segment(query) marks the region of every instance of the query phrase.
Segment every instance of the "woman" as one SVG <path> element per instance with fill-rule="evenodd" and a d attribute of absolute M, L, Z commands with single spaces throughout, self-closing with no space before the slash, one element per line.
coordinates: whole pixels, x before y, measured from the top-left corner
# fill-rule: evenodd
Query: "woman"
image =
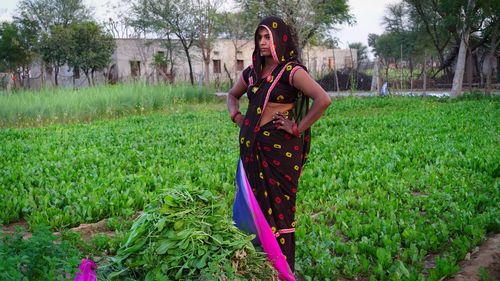
<path fill-rule="evenodd" d="M 308 74 L 304 66 L 299 63 L 296 46 L 292 39 L 288 26 L 278 17 L 268 17 L 260 23 L 255 33 L 255 48 L 252 59 L 252 64 L 242 72 L 241 78 L 228 93 L 227 102 L 231 118 L 240 128 L 240 158 L 237 173 L 237 192 L 233 210 L 233 218 L 237 226 L 241 229 L 254 234 L 283 280 L 295 280 L 294 273 L 295 245 L 294 234 L 296 223 L 294 219 L 296 194 L 300 175 L 308 154 L 310 139 L 310 126 L 319 119 L 331 102 L 329 96 Z M 245 116 L 239 110 L 239 98 L 246 93 L 249 99 L 249 105 Z M 308 108 L 308 98 L 314 99 L 312 107 Z"/>

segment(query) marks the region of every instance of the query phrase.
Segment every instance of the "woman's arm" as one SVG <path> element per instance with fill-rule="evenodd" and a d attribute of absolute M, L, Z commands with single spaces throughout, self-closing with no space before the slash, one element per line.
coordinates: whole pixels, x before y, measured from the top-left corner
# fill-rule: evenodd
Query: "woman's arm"
<path fill-rule="evenodd" d="M 295 73 L 293 77 L 292 76 L 294 86 L 312 99 L 313 103 L 310 110 L 297 126 L 300 133 L 304 132 L 307 129 L 315 122 L 319 119 L 331 103 L 331 99 L 322 87 L 303 69 L 298 69 Z"/>
<path fill-rule="evenodd" d="M 312 99 L 313 103 L 309 111 L 297 126 L 298 132 L 301 133 L 308 129 L 315 122 L 319 119 L 331 103 L 331 99 L 321 86 L 314 80 L 311 77 L 304 69 L 299 69 L 294 74 L 292 78 L 294 87 L 296 88 Z M 280 112 L 273 117 L 275 123 L 278 123 L 278 129 L 282 129 L 293 135 L 293 122 L 288 122 Z"/>
<path fill-rule="evenodd" d="M 228 109 L 231 115 L 236 114 L 239 110 L 239 101 L 241 97 L 245 92 L 246 94 L 246 87 L 241 76 L 229 91 L 227 97 L 227 103 Z M 241 127 L 243 123 L 244 117 L 242 114 L 237 114 L 234 118 L 235 123 L 240 127 Z"/>

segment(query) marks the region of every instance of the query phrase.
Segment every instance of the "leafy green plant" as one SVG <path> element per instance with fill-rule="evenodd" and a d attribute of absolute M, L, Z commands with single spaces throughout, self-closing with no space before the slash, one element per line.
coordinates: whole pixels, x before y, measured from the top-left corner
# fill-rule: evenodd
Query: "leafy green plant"
<path fill-rule="evenodd" d="M 430 271 L 430 274 L 428 280 L 431 281 L 437 280 L 441 280 L 445 277 L 447 277 L 451 276 L 459 271 L 459 266 L 457 265 L 455 260 L 451 257 L 445 257 L 436 257 L 435 264 L 436 262 L 436 268 Z"/>
<path fill-rule="evenodd" d="M 133 220 L 120 217 L 110 217 L 112 218 L 108 218 L 106 222 L 108 228 L 113 231 L 125 231 L 129 230 L 133 223 Z"/>
<path fill-rule="evenodd" d="M 0 236 L 0 277 L 1 280 L 35 280 L 71 280 L 77 270 L 80 260 L 79 255 L 79 251 L 66 241 L 57 241 L 57 237 L 52 234 L 48 227 L 40 226 L 34 229 L 32 236 L 28 239 L 24 239 L 20 230 L 16 231 L 13 235 L 8 234 Z"/>
<path fill-rule="evenodd" d="M 97 234 L 92 237 L 92 243 L 97 250 L 102 251 L 109 249 L 112 242 L 112 238 L 104 234 Z"/>
<path fill-rule="evenodd" d="M 470 100 L 480 100 L 484 99 L 497 100 L 499 99 L 499 97 L 495 95 L 491 96 L 486 95 L 484 92 L 477 90 L 469 92 L 468 92 L 461 95 L 454 99 L 457 101 Z"/>

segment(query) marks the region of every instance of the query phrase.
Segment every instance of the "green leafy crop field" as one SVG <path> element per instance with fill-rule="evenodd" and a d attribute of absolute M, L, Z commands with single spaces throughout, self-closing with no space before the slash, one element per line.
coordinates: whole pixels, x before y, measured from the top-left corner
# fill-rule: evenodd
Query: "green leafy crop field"
<path fill-rule="evenodd" d="M 500 231 L 499 146 L 499 99 L 466 99 L 454 101 L 416 98 L 347 98 L 334 101 L 324 116 L 313 128 L 312 149 L 299 186 L 297 207 L 297 275 L 304 280 L 334 280 L 339 277 L 352 278 L 357 277 L 378 280 L 438 280 L 457 271 L 457 263 L 488 234 Z M 25 219 L 31 226 L 45 224 L 55 229 L 65 229 L 84 223 L 112 217 L 129 217 L 156 199 L 160 191 L 176 186 L 187 186 L 192 189 L 207 190 L 216 195 L 227 210 L 224 215 L 230 219 L 234 188 L 234 179 L 238 153 L 237 128 L 229 119 L 223 104 L 213 101 L 201 106 L 175 105 L 185 110 L 152 113 L 84 124 L 59 124 L 36 128 L 0 128 L 0 225 Z"/>

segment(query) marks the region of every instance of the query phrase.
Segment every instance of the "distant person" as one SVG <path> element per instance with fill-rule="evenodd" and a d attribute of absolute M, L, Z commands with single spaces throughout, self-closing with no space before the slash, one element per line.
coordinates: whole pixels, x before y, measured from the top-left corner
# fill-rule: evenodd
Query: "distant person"
<path fill-rule="evenodd" d="M 297 57 L 297 49 L 287 25 L 278 17 L 267 17 L 259 24 L 255 34 L 255 48 L 252 59 L 252 65 L 246 68 L 232 89 L 228 92 L 227 103 L 231 118 L 240 128 L 239 140 L 240 148 L 240 157 L 236 176 L 237 192 L 233 210 L 233 219 L 240 229 L 256 234 L 256 239 L 266 253 L 268 258 L 277 270 L 281 279 L 294 281 L 295 249 L 295 240 L 294 235 L 296 224 L 294 215 L 296 210 L 296 195 L 300 175 L 308 154 L 310 145 L 310 126 L 319 119 L 331 102 L 330 98 L 308 73 Z M 245 92 L 250 100 L 245 116 L 239 110 L 239 100 Z M 314 101 L 311 108 L 308 107 L 310 97 Z"/>
<path fill-rule="evenodd" d="M 382 86 L 381 90 L 381 94 L 382 96 L 386 96 L 390 94 L 390 92 L 389 85 L 387 81 L 385 81 Z"/>

